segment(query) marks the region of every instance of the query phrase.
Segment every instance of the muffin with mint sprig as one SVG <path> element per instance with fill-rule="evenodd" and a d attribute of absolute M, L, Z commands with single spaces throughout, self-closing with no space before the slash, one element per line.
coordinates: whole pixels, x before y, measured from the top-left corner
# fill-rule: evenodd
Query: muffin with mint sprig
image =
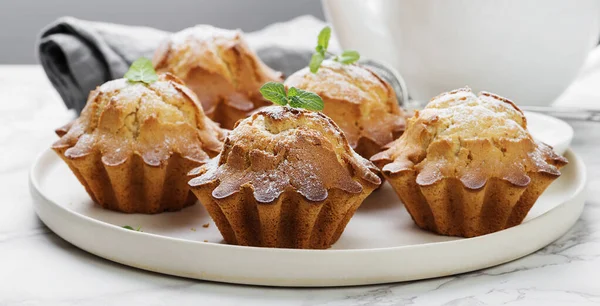
<path fill-rule="evenodd" d="M 127 213 L 155 213 L 178 210 L 186 206 L 194 204 L 196 200 L 187 186 L 187 172 L 203 164 L 220 151 L 226 133 L 205 115 L 197 98 L 178 78 L 170 74 L 156 75 L 149 59 L 140 59 L 134 62 L 124 78 L 107 82 L 90 93 L 87 103 L 78 120 L 56 131 L 60 138 L 51 147 L 67 164 L 94 201 L 104 208 Z"/>
<path fill-rule="evenodd" d="M 390 84 L 366 67 L 356 63 L 360 57 L 358 52 L 350 50 L 343 51 L 340 55 L 334 55 L 327 59 L 330 54 L 327 50 L 330 36 L 330 28 L 326 27 L 319 33 L 317 47 L 309 66 L 296 72 L 287 78 L 285 82 L 285 86 L 297 88 L 316 93 L 324 99 L 324 106 L 323 113 L 330 117 L 343 130 L 350 145 L 357 153 L 367 158 L 383 150 L 386 145 L 396 139 L 403 133 L 405 126 L 405 112 L 399 107 L 395 91 Z"/>
<path fill-rule="evenodd" d="M 353 214 L 363 201 L 381 182 L 372 163 L 355 153 L 348 143 L 343 133 L 332 120 L 320 112 L 310 111 L 322 109 L 323 102 L 318 95 L 291 87 L 286 93 L 282 84 L 268 82 L 260 89 L 265 98 L 281 105 L 263 108 L 237 124 L 228 136 L 220 154 L 208 163 L 192 171 L 189 185 L 214 220 L 227 243 L 241 245 L 285 248 L 322 249 L 330 247 L 340 236 Z"/>

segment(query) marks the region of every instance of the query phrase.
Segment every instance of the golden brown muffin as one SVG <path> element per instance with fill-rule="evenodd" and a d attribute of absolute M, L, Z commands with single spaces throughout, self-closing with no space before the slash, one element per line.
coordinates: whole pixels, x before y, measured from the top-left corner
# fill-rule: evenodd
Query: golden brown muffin
<path fill-rule="evenodd" d="M 476 96 L 467 88 L 442 94 L 432 99 L 424 109 L 408 120 L 407 130 L 389 149 L 370 158 L 381 168 L 383 173 L 395 190 L 418 226 L 440 234 L 456 236 L 472 237 L 494 232 L 520 224 L 536 200 L 549 184 L 560 175 L 559 168 L 567 163 L 566 159 L 554 153 L 551 147 L 534 141 L 528 131 L 525 117 L 519 108 L 509 100 L 484 91 Z"/>
<path fill-rule="evenodd" d="M 368 68 L 358 65 L 346 65 L 330 60 L 326 60 L 321 65 L 317 73 L 311 73 L 309 69 L 305 68 L 291 75 L 285 82 L 286 87 L 294 87 L 313 92 L 321 96 L 324 101 L 325 106 L 322 112 L 328 116 L 343 130 L 350 145 L 354 150 L 365 158 L 369 158 L 382 150 L 384 146 L 400 136 L 404 130 L 405 124 L 405 118 L 404 113 L 398 105 L 396 95 L 392 87 Z"/>
<path fill-rule="evenodd" d="M 191 188 L 212 217 L 226 241 L 231 244 L 283 248 L 309 248 L 322 249 L 330 247 L 339 237 L 356 210 L 363 201 L 381 182 L 374 165 L 354 152 L 349 146 L 343 134 L 331 119 L 320 113 L 286 107 L 272 106 L 261 110 L 239 123 L 229 135 L 219 156 L 190 173 L 196 177 L 189 182 Z"/>
<path fill-rule="evenodd" d="M 220 124 L 223 128 L 232 129 L 235 123 L 240 119 L 246 118 L 254 110 L 259 107 L 272 104 L 263 98 L 259 91 L 260 87 L 265 83 L 271 81 L 282 82 L 282 75 L 266 66 L 247 45 L 240 31 L 220 29 L 207 25 L 199 25 L 174 34 L 158 48 L 153 58 L 153 62 L 157 72 L 171 72 L 183 80 L 196 94 L 200 100 L 207 116 Z"/>
<path fill-rule="evenodd" d="M 163 74 L 153 84 L 132 83 L 123 78 L 107 82 L 90 93 L 87 103 L 79 118 L 56 132 L 61 138 L 51 146 L 67 164 L 85 188 L 93 201 L 108 209 L 129 213 L 155 213 L 178 210 L 195 202 L 195 197 L 191 194 L 187 185 L 187 172 L 196 167 L 203 164 L 219 152 L 225 135 L 218 125 L 206 117 L 195 95 L 177 78 L 169 74 Z"/>

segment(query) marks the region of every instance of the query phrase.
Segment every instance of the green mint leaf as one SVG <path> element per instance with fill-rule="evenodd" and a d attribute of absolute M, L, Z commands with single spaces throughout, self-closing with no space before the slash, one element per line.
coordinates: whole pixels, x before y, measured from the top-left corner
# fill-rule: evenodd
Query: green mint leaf
<path fill-rule="evenodd" d="M 148 84 L 150 84 L 158 80 L 158 77 L 150 59 L 142 57 L 133 62 L 129 69 L 125 74 L 124 77 L 131 82 L 142 82 Z"/>
<path fill-rule="evenodd" d="M 324 56 L 326 51 L 323 46 L 319 45 L 318 44 L 315 48 L 315 51 L 318 53 L 322 54 Z"/>
<path fill-rule="evenodd" d="M 320 53 L 314 53 L 312 56 L 312 57 L 309 64 L 309 68 L 312 73 L 316 73 L 324 59 L 324 55 Z"/>
<path fill-rule="evenodd" d="M 322 47 L 325 52 L 328 48 L 328 46 L 331 34 L 331 29 L 329 26 L 325 26 L 320 32 L 318 36 L 318 41 L 317 45 Z"/>
<path fill-rule="evenodd" d="M 290 87 L 287 92 L 288 99 L 289 98 L 294 97 L 299 95 L 300 93 L 299 94 L 299 89 L 298 89 L 294 87 Z"/>
<path fill-rule="evenodd" d="M 295 108 L 303 108 L 303 104 L 301 100 L 298 96 L 291 96 L 293 97 L 289 97 L 289 105 Z"/>
<path fill-rule="evenodd" d="M 264 98 L 276 104 L 284 106 L 288 104 L 285 88 L 283 84 L 275 82 L 267 82 L 259 89 Z"/>
<path fill-rule="evenodd" d="M 128 225 L 124 225 L 126 226 L 122 226 L 122 228 L 130 230 L 135 231 L 141 232 L 141 226 L 140 226 L 136 229 L 135 229 L 132 227 Z"/>
<path fill-rule="evenodd" d="M 288 94 L 289 102 L 290 106 L 298 108 L 303 108 L 308 110 L 319 111 L 323 110 L 324 106 L 324 102 L 320 96 L 314 93 L 293 87 L 289 87 Z"/>
<path fill-rule="evenodd" d="M 344 64 L 350 64 L 355 62 L 359 60 L 360 59 L 360 55 L 357 51 L 349 50 L 345 50 L 340 56 L 336 56 L 335 60 L 340 62 Z"/>

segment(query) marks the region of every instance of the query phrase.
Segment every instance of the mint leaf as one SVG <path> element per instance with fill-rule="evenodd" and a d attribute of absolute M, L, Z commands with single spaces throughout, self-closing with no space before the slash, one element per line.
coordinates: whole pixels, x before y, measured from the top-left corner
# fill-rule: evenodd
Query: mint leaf
<path fill-rule="evenodd" d="M 317 72 L 326 55 L 329 42 L 331 34 L 331 28 L 327 26 L 320 31 L 318 36 L 318 40 L 317 45 L 315 48 L 316 53 L 314 53 L 309 64 L 310 71 L 313 73 Z"/>
<path fill-rule="evenodd" d="M 300 93 L 299 94 L 299 89 L 298 89 L 294 87 L 290 87 L 287 92 L 288 98 L 294 97 L 299 95 Z"/>
<path fill-rule="evenodd" d="M 331 29 L 329 26 L 325 26 L 320 32 L 318 36 L 318 41 L 317 45 L 322 47 L 325 52 L 328 48 L 328 46 L 331 34 Z"/>
<path fill-rule="evenodd" d="M 315 48 L 315 51 L 318 53 L 322 54 L 324 56 L 326 51 L 323 46 L 319 45 L 318 44 Z"/>
<path fill-rule="evenodd" d="M 293 87 L 289 87 L 288 94 L 289 102 L 290 106 L 298 108 L 303 108 L 308 110 L 319 111 L 323 110 L 324 106 L 324 102 L 320 96 L 314 93 Z"/>
<path fill-rule="evenodd" d="M 276 104 L 283 106 L 288 104 L 292 107 L 297 108 L 303 108 L 308 110 L 319 111 L 323 109 L 324 103 L 320 96 L 314 93 L 293 87 L 290 87 L 286 93 L 284 85 L 280 83 L 272 82 L 267 82 L 259 89 L 264 98 Z"/>
<path fill-rule="evenodd" d="M 312 57 L 309 64 L 309 68 L 312 73 L 316 73 L 324 59 L 324 54 L 318 53 L 314 53 L 312 56 Z"/>
<path fill-rule="evenodd" d="M 336 56 L 335 60 L 340 62 L 344 64 L 350 64 L 355 62 L 359 60 L 360 59 L 360 55 L 357 51 L 349 50 L 345 50 L 340 56 Z"/>
<path fill-rule="evenodd" d="M 259 91 L 260 91 L 264 98 L 276 104 L 284 106 L 288 103 L 284 85 L 280 83 L 274 82 L 267 82 L 261 87 Z"/>
<path fill-rule="evenodd" d="M 328 46 L 331 35 L 331 29 L 329 26 L 325 26 L 320 32 L 318 36 L 317 46 L 315 48 L 316 53 L 313 54 L 309 64 L 309 68 L 312 73 L 317 73 L 320 66 L 328 54 L 333 55 L 327 51 Z M 360 54 L 356 51 L 350 50 L 346 50 L 340 55 L 335 56 L 332 60 L 339 62 L 343 64 L 352 64 L 360 59 Z"/>
<path fill-rule="evenodd" d="M 124 225 L 126 226 L 122 226 L 122 228 L 130 230 L 135 231 L 141 232 L 141 226 L 136 229 L 135 229 L 132 227 L 128 225 Z"/>
<path fill-rule="evenodd" d="M 131 82 L 142 82 L 148 84 L 150 84 L 158 80 L 158 77 L 150 59 L 142 57 L 133 62 L 128 71 L 125 73 L 124 78 Z"/>
<path fill-rule="evenodd" d="M 300 98 L 296 96 L 294 96 L 289 98 L 289 105 L 295 108 L 303 108 L 303 104 Z"/>

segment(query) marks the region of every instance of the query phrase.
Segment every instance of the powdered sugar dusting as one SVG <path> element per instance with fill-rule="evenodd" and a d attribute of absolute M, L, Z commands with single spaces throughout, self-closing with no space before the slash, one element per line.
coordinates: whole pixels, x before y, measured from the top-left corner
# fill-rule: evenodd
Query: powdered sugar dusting
<path fill-rule="evenodd" d="M 349 146 L 336 126 L 326 117 L 318 113 L 278 106 L 273 106 L 262 110 L 239 123 L 229 136 L 218 164 L 210 163 L 204 167 L 217 169 L 210 170 L 190 182 L 191 187 L 217 181 L 218 185 L 211 194 L 216 198 L 224 198 L 240 191 L 243 186 L 250 186 L 257 202 L 269 203 L 275 200 L 288 188 L 295 190 L 309 201 L 320 202 L 328 198 L 328 190 L 334 188 L 343 190 L 349 193 L 361 193 L 364 183 L 373 181 L 374 175 L 379 185 L 379 180 L 371 169 L 373 165 L 362 158 L 356 159 L 355 154 Z M 347 162 L 348 156 L 352 156 L 352 163 Z M 349 167 L 355 170 L 349 172 Z"/>
<path fill-rule="evenodd" d="M 358 153 L 367 158 L 380 151 L 384 145 L 388 144 L 401 134 L 405 126 L 405 117 L 396 100 L 396 95 L 390 85 L 367 68 L 356 64 L 344 64 L 331 60 L 327 60 L 322 63 L 317 73 L 311 73 L 307 67 L 291 75 L 285 82 L 286 87 L 294 87 L 313 92 L 322 97 L 325 103 L 324 113 L 336 122 L 343 131 L 349 143 Z"/>
<path fill-rule="evenodd" d="M 346 100 L 350 103 L 366 104 L 370 101 L 378 101 L 382 103 L 388 99 L 388 89 L 378 77 L 366 68 L 353 64 L 347 65 L 331 60 L 325 60 L 321 65 L 317 74 L 314 74 L 309 71 L 308 67 L 300 70 L 288 77 L 284 84 L 304 89 L 332 99 Z"/>
<path fill-rule="evenodd" d="M 221 38 L 225 40 L 233 40 L 242 33 L 239 29 L 233 30 L 224 29 L 215 27 L 211 25 L 197 25 L 173 34 L 170 38 L 173 44 L 185 44 L 189 39 L 193 39 L 199 41 L 207 41 L 212 40 L 216 38 Z"/>
<path fill-rule="evenodd" d="M 145 84 L 119 79 L 105 83 L 92 92 L 82 114 L 71 126 L 65 135 L 54 144 L 54 148 L 69 147 L 64 154 L 71 158 L 79 158 L 96 151 L 100 152 L 102 156 L 101 160 L 107 165 L 122 164 L 134 154 L 140 156 L 148 165 L 159 166 L 176 153 L 190 160 L 201 162 L 205 162 L 220 149 L 224 133 L 209 119 L 205 117 L 199 105 L 192 99 L 176 88 L 181 85 L 181 81 L 171 75 L 161 74 L 155 83 Z M 211 156 L 204 151 L 211 151 Z"/>
<path fill-rule="evenodd" d="M 528 132 L 525 119 L 521 111 L 509 100 L 490 93 L 482 93 L 477 96 L 468 89 L 461 89 L 436 96 L 426 107 L 409 120 L 407 131 L 390 149 L 377 155 L 376 160 L 385 164 L 380 166 L 389 173 L 397 173 L 403 171 L 418 171 L 417 182 L 421 185 L 431 185 L 445 178 L 459 178 L 465 187 L 473 189 L 482 188 L 490 177 L 502 178 L 517 186 L 527 186 L 531 180 L 528 174 L 534 172 L 544 172 L 556 176 L 561 175 L 557 168 L 567 162 L 565 159 L 557 155 L 546 145 L 536 143 Z"/>

